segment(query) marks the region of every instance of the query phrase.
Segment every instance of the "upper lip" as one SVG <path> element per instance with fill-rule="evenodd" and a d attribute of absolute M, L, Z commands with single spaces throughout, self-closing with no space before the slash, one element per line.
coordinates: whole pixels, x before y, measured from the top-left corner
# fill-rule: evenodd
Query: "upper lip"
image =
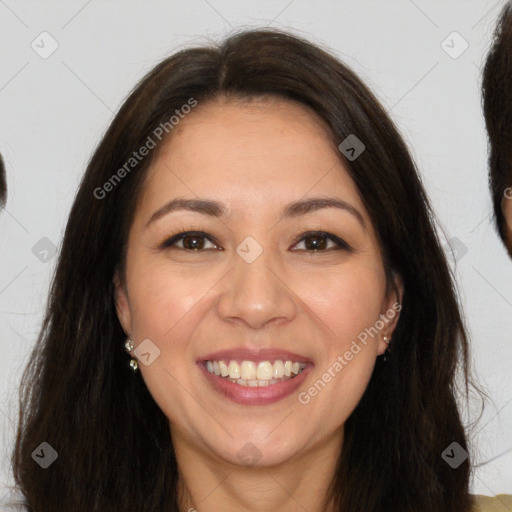
<path fill-rule="evenodd" d="M 311 360 L 301 355 L 289 351 L 276 348 L 254 349 L 240 347 L 240 348 L 222 350 L 211 353 L 199 358 L 197 362 L 227 360 L 247 360 L 256 362 L 270 360 L 290 360 L 294 362 L 309 363 Z"/>

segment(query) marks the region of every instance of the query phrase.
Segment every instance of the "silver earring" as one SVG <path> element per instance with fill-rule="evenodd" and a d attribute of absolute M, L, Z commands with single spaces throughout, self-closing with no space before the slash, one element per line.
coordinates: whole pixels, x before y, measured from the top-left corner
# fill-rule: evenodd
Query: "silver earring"
<path fill-rule="evenodd" d="M 387 347 L 383 355 L 382 360 L 383 362 L 387 362 L 389 360 L 391 353 Z M 389 348 L 389 344 L 391 340 L 386 336 L 383 336 L 383 340 L 388 346 Z"/>
<path fill-rule="evenodd" d="M 136 359 L 132 358 L 129 363 L 130 368 L 131 368 L 134 373 L 137 372 L 138 368 L 138 362 Z M 129 354 L 134 348 L 133 342 L 128 338 L 125 343 L 125 349 Z"/>

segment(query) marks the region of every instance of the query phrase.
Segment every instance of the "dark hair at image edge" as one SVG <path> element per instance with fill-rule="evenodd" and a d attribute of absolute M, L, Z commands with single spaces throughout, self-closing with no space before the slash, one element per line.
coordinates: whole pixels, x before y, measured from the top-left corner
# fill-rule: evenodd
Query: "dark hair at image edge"
<path fill-rule="evenodd" d="M 0 154 L 0 208 L 4 208 L 7 198 L 7 190 L 6 177 L 5 168 L 2 156 Z"/>
<path fill-rule="evenodd" d="M 505 219 L 502 209 L 502 201 L 506 189 L 512 186 L 512 2 L 507 2 L 499 18 L 495 31 L 491 47 L 484 65 L 482 84 L 483 107 L 489 142 L 489 184 L 491 192 L 495 219 L 498 232 L 503 241 L 507 240 Z M 509 254 L 512 258 L 512 239 L 508 245 Z"/>
<path fill-rule="evenodd" d="M 177 511 L 178 472 L 167 419 L 154 401 L 140 375 L 131 372 L 123 345 L 126 337 L 116 317 L 112 279 L 117 267 L 123 276 L 127 237 L 142 184 L 160 146 L 155 149 L 101 201 L 93 195 L 146 141 L 155 128 L 193 97 L 200 106 L 219 97 L 241 99 L 276 96 L 309 106 L 328 125 L 333 148 L 343 158 L 336 146 L 350 134 L 355 134 L 367 148 L 354 162 L 343 161 L 359 191 L 379 237 L 389 283 L 396 272 L 405 283 L 401 314 L 390 346 L 392 355 L 387 363 L 379 357 L 365 394 L 345 425 L 344 445 L 330 491 L 338 511 L 469 512 L 471 503 L 469 492 L 470 459 L 453 470 L 440 455 L 454 441 L 469 451 L 456 400 L 456 373 L 462 374 L 466 396 L 468 391 L 468 344 L 450 271 L 435 231 L 432 211 L 410 156 L 400 136 L 385 111 L 356 75 L 331 55 L 299 37 L 273 30 L 255 30 L 235 34 L 219 45 L 182 50 L 161 62 L 143 78 L 121 107 L 90 160 L 70 212 L 41 332 L 22 380 L 20 420 L 13 460 L 14 473 L 29 511 Z M 58 451 L 58 459 L 45 471 L 30 457 L 33 450 L 44 440 Z"/>

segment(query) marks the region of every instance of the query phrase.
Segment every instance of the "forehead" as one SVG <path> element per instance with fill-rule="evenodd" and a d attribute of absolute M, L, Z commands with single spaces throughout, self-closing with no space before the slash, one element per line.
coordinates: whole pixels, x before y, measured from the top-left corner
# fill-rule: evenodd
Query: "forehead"
<path fill-rule="evenodd" d="M 267 97 L 248 101 L 217 100 L 197 107 L 180 121 L 162 147 L 147 176 L 141 202 L 152 207 L 175 196 L 210 196 L 241 210 L 249 204 L 261 208 L 269 207 L 313 194 L 334 194 L 350 201 L 360 209 L 364 209 L 357 190 L 342 160 L 330 141 L 327 124 L 307 107 L 298 103 L 277 98 Z"/>

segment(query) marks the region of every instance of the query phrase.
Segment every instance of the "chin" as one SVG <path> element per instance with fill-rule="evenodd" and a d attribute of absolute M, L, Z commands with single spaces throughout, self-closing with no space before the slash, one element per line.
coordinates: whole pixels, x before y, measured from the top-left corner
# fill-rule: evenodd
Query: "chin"
<path fill-rule="evenodd" d="M 222 458 L 232 465 L 240 466 L 266 468 L 277 466 L 290 460 L 297 452 L 297 447 L 300 443 L 289 435 L 285 444 L 281 438 L 270 439 L 271 435 L 266 434 L 267 439 L 262 439 L 252 436 L 237 435 L 234 439 L 230 438 L 227 442 L 228 446 L 220 450 L 218 444 L 212 448 L 219 458 Z"/>

